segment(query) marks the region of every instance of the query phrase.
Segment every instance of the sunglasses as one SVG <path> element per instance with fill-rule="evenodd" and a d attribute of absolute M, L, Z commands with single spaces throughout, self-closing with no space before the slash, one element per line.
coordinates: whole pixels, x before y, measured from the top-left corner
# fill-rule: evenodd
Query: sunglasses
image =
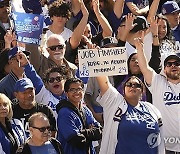
<path fill-rule="evenodd" d="M 173 62 L 167 62 L 165 66 L 170 67 L 173 65 L 176 66 L 180 66 L 180 61 L 177 61 Z"/>
<path fill-rule="evenodd" d="M 69 92 L 76 93 L 77 92 L 78 93 L 84 91 L 82 90 L 84 89 L 80 88 L 75 89 L 77 88 L 71 88 L 70 87 Z"/>
<path fill-rule="evenodd" d="M 55 51 L 58 49 L 58 50 L 62 50 L 65 46 L 66 45 L 54 45 L 56 46 L 52 46 L 48 47 L 50 50 Z"/>
<path fill-rule="evenodd" d="M 9 4 L 8 2 L 1 2 L 0 4 L 0 8 L 2 8 L 6 6 L 7 6 L 8 8 Z"/>
<path fill-rule="evenodd" d="M 125 84 L 125 86 L 130 87 L 138 88 L 142 88 L 142 85 L 138 83 L 134 83 L 128 82 Z"/>
<path fill-rule="evenodd" d="M 38 128 L 38 127 L 33 126 L 32 128 L 38 129 L 40 132 L 44 133 L 46 130 L 51 131 L 51 127 L 50 126 Z"/>
<path fill-rule="evenodd" d="M 52 77 L 47 80 L 49 81 L 47 82 L 52 83 L 56 80 L 58 82 L 62 81 L 64 78 L 65 77 L 59 76 L 55 77 L 56 78 Z"/>
<path fill-rule="evenodd" d="M 55 14 L 54 16 L 58 17 L 62 17 L 67 18 L 69 16 L 66 14 Z"/>

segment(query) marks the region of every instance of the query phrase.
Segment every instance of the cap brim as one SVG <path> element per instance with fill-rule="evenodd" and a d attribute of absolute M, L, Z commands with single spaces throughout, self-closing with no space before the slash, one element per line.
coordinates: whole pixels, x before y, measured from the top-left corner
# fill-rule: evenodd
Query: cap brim
<path fill-rule="evenodd" d="M 22 87 L 18 89 L 17 88 L 18 92 L 24 92 L 26 89 L 31 88 L 35 88 L 29 85 L 24 86 L 26 87 Z"/>
<path fill-rule="evenodd" d="M 180 57 L 179 57 L 176 55 L 171 55 L 167 57 L 164 61 L 164 67 L 168 61 L 172 59 L 174 59 L 180 61 Z"/>

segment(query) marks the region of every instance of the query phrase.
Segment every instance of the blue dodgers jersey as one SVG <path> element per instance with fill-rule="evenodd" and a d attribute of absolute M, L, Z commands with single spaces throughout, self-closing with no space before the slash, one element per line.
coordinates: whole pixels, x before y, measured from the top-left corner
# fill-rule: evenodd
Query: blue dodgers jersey
<path fill-rule="evenodd" d="M 67 107 L 63 107 L 58 113 L 58 122 L 57 120 L 58 126 L 58 139 L 61 143 L 65 153 L 68 154 L 85 154 L 86 152 L 86 147 L 85 147 L 81 149 L 77 148 L 78 147 L 73 146 L 68 142 L 71 137 L 81 132 L 79 131 L 83 129 L 83 127 L 82 123 L 78 115 L 71 109 Z M 98 125 L 97 121 L 93 118 L 92 114 L 87 107 L 84 107 L 87 125 L 93 124 L 94 126 Z M 91 143 L 91 154 L 95 154 L 94 148 L 93 147 Z"/>
<path fill-rule="evenodd" d="M 137 107 L 132 106 L 128 104 L 128 108 L 126 114 L 122 115 L 122 119 L 119 125 L 117 137 L 118 137 L 118 144 L 117 142 L 115 153 L 118 154 L 157 154 L 158 152 L 158 146 L 160 134 L 160 130 L 157 122 L 152 116 L 148 109 L 144 104 L 139 104 L 141 105 Z"/>

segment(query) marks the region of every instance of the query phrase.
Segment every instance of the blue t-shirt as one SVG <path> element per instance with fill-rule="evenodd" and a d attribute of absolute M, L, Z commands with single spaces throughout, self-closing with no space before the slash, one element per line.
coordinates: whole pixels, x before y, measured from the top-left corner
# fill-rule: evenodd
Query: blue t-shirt
<path fill-rule="evenodd" d="M 158 147 L 157 142 L 160 136 L 160 132 L 159 127 L 157 122 L 152 116 L 150 112 L 146 106 L 144 104 L 140 103 L 139 105 L 135 107 L 128 104 L 128 108 L 125 114 L 123 116 L 122 114 L 122 119 L 119 125 L 118 130 L 118 144 L 117 142 L 115 153 L 118 154 L 157 154 L 158 152 Z"/>
<path fill-rule="evenodd" d="M 172 33 L 174 37 L 176 42 L 175 41 L 176 51 L 178 54 L 180 51 L 180 23 L 176 28 L 172 30 Z"/>
<path fill-rule="evenodd" d="M 173 34 L 173 35 L 175 38 L 175 40 L 180 42 L 180 24 L 175 28 L 177 29 L 172 30 Z"/>
<path fill-rule="evenodd" d="M 32 154 L 58 154 L 53 146 L 50 142 L 50 141 L 46 142 L 44 145 L 40 146 L 35 146 L 29 145 L 29 146 L 31 150 Z"/>

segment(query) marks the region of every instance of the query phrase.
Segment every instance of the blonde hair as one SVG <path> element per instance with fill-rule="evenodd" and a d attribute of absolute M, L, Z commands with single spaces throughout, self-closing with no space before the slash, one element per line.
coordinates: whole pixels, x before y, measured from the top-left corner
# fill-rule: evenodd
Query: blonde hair
<path fill-rule="evenodd" d="M 13 115 L 12 107 L 11 103 L 12 103 L 10 99 L 4 94 L 2 93 L 0 93 L 0 102 L 7 102 L 9 107 L 9 112 L 7 117 L 10 121 L 12 119 Z"/>

